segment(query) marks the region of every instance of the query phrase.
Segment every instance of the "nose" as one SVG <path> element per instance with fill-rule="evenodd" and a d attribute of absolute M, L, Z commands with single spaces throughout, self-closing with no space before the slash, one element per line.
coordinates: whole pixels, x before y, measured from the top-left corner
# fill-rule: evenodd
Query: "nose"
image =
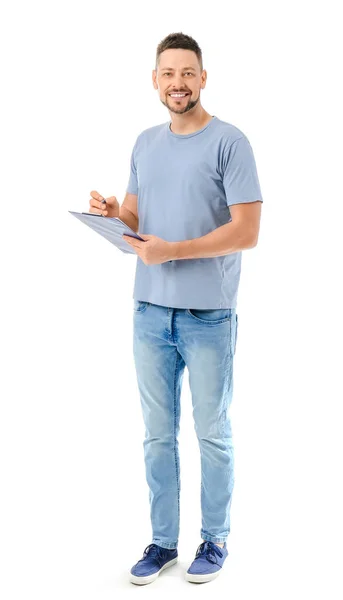
<path fill-rule="evenodd" d="M 188 89 L 184 84 L 183 79 L 181 74 L 177 75 L 175 75 L 173 76 L 172 85 L 172 89 L 173 89 L 177 90 L 175 91 Z"/>

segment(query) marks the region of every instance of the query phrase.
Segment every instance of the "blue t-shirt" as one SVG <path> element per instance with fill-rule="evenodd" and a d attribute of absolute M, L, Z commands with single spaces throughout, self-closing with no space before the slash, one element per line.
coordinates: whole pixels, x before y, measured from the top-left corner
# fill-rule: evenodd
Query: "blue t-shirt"
<path fill-rule="evenodd" d="M 147 129 L 138 135 L 131 154 L 130 173 L 127 192 L 138 195 L 139 233 L 155 235 L 170 242 L 180 241 L 198 238 L 231 221 L 229 205 L 259 201 L 263 201 L 252 148 L 246 136 L 236 127 L 213 116 L 206 126 L 190 134 L 176 134 L 170 130 L 171 121 Z M 146 266 L 138 255 L 137 258 L 133 298 L 168 307 L 208 309 L 223 308 L 236 308 L 241 266 L 242 251 L 212 258 L 182 259 Z"/>

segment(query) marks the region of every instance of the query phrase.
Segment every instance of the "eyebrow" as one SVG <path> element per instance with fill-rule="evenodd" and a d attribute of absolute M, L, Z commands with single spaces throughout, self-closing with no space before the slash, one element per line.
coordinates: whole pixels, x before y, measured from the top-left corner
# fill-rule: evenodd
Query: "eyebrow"
<path fill-rule="evenodd" d="M 183 70 L 195 70 L 193 71 L 197 70 L 192 67 L 184 67 Z M 162 71 L 165 70 L 174 70 L 174 69 L 170 67 L 166 67 L 161 69 Z"/>

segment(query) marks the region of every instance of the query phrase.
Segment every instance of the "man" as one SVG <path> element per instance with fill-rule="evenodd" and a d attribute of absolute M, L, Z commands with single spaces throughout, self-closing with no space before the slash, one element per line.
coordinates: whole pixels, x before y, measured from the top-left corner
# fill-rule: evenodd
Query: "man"
<path fill-rule="evenodd" d="M 228 554 L 226 540 L 230 530 L 230 510 L 234 479 L 234 459 L 231 426 L 228 413 L 233 391 L 233 361 L 236 348 L 238 318 L 236 308 L 242 251 L 257 246 L 262 198 L 253 152 L 247 137 L 236 127 L 206 112 L 200 103 L 200 90 L 205 89 L 207 73 L 203 68 L 201 50 L 194 39 L 181 33 L 169 34 L 158 46 L 152 80 L 161 101 L 168 109 L 172 121 L 146 129 L 138 135 L 131 156 L 131 168 L 126 197 L 121 208 L 114 196 L 102 203 L 100 194 L 91 191 L 90 210 L 110 217 L 118 216 L 140 235 L 144 241 L 124 236 L 137 254 L 134 294 L 134 359 L 145 427 L 144 454 L 149 494 L 152 540 L 130 572 L 130 582 L 144 585 L 155 580 L 161 571 L 177 562 L 180 512 L 180 474 L 178 440 L 180 413 L 180 397 L 185 365 L 188 369 L 195 429 L 201 456 L 201 541 L 185 579 L 192 582 L 210 581 L 218 575 Z"/>

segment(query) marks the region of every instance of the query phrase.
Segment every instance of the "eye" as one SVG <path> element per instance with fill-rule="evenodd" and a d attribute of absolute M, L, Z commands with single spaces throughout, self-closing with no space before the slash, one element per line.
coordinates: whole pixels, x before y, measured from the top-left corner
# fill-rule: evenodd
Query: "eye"
<path fill-rule="evenodd" d="M 172 73 L 168 72 L 165 72 L 164 75 L 169 75 Z M 189 74 L 191 75 L 194 73 L 190 72 L 186 72 L 185 74 Z"/>

